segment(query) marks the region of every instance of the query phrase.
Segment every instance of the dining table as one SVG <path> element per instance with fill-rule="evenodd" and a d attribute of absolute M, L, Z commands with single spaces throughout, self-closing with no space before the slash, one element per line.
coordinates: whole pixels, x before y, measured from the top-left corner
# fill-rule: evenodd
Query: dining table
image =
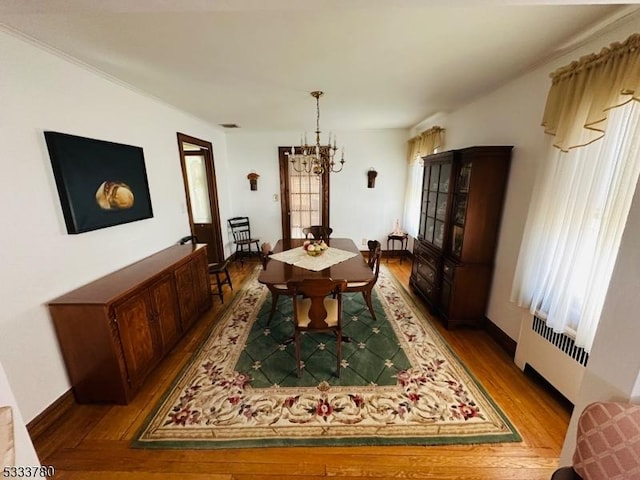
<path fill-rule="evenodd" d="M 328 247 L 328 251 L 319 256 L 306 258 L 296 250 L 303 246 L 305 239 L 280 239 L 272 249 L 273 255 L 270 255 L 258 277 L 259 282 L 268 286 L 285 284 L 291 280 L 300 280 L 310 278 L 330 278 L 336 280 L 343 279 L 350 283 L 355 282 L 367 282 L 373 280 L 374 274 L 359 249 L 352 239 L 346 238 L 330 238 L 324 240 Z M 352 256 L 320 270 L 314 270 L 314 262 L 322 262 L 327 260 L 323 256 L 328 254 L 330 249 L 337 249 L 331 255 L 338 253 L 346 257 L 345 252 L 349 252 Z M 278 260 L 279 254 L 286 254 L 290 255 L 282 255 L 283 261 Z M 298 264 L 287 263 L 287 260 Z"/>

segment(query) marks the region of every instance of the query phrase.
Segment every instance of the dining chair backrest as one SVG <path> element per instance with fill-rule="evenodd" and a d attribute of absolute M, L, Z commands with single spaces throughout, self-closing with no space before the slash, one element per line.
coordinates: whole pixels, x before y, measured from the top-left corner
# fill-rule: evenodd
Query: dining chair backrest
<path fill-rule="evenodd" d="M 233 236 L 236 243 L 247 241 L 251 239 L 250 226 L 250 222 L 248 217 L 244 216 L 245 217 L 235 217 L 228 219 L 228 223 L 232 231 Z"/>
<path fill-rule="evenodd" d="M 381 257 L 382 251 L 380 242 L 376 240 L 369 240 L 368 243 L 369 252 L 368 259 L 368 264 L 371 269 L 374 273 L 374 284 L 377 279 L 379 274 Z"/>
<path fill-rule="evenodd" d="M 347 280 L 335 280 L 328 278 L 308 278 L 308 279 L 288 281 L 287 287 L 293 296 L 294 323 L 296 329 L 323 331 L 340 327 L 340 323 L 342 311 L 342 293 L 346 288 Z"/>
<path fill-rule="evenodd" d="M 315 240 L 328 239 L 333 231 L 333 229 L 329 227 L 325 227 L 320 225 L 316 225 L 304 228 L 303 227 L 303 232 L 308 240 L 310 234 Z"/>
<path fill-rule="evenodd" d="M 179 245 L 184 245 L 188 243 L 190 243 L 194 244 L 198 243 L 196 236 L 190 235 L 188 236 L 186 236 L 180 239 L 178 242 Z"/>
<path fill-rule="evenodd" d="M 263 265 L 263 269 L 266 269 L 267 264 L 269 260 L 269 256 L 273 253 L 271 247 L 270 243 L 265 242 L 261 245 L 259 254 L 260 258 L 261 261 Z"/>

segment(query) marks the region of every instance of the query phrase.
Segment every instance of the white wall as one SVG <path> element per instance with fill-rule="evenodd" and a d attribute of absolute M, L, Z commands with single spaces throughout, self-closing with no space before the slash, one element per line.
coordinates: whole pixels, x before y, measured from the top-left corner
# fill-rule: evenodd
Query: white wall
<path fill-rule="evenodd" d="M 155 100 L 118 85 L 80 67 L 0 31 L 0 131 L 2 183 L 0 202 L 3 206 L 0 241 L 3 260 L 0 276 L 0 358 L 25 420 L 29 421 L 70 388 L 54 331 L 46 307 L 46 302 L 83 284 L 171 245 L 189 231 L 176 135 L 177 131 L 213 142 L 219 187 L 221 216 L 226 219 L 230 210 L 230 192 L 224 181 L 228 174 L 224 133 Z M 154 218 L 77 235 L 67 234 L 43 134 L 45 129 L 138 146 L 144 148 Z"/>
<path fill-rule="evenodd" d="M 331 174 L 330 183 L 330 226 L 334 229 L 333 237 L 348 237 L 354 239 L 362 250 L 362 239 L 378 239 L 386 249 L 386 237 L 393 229 L 396 219 L 402 219 L 407 168 L 406 162 L 407 130 L 371 130 L 355 132 L 336 132 L 339 146 L 345 147 L 345 163 L 343 172 Z M 301 132 L 245 133 L 235 132 L 228 135 L 227 141 L 229 157 L 232 161 L 230 166 L 229 187 L 234 192 L 233 214 L 250 216 L 253 236 L 273 244 L 282 236 L 281 223 L 280 200 L 274 200 L 274 195 L 280 195 L 278 156 L 278 147 L 298 142 Z M 260 175 L 257 191 L 250 191 L 246 175 L 253 170 Z M 373 166 L 378 172 L 374 189 L 367 188 L 367 172 Z"/>

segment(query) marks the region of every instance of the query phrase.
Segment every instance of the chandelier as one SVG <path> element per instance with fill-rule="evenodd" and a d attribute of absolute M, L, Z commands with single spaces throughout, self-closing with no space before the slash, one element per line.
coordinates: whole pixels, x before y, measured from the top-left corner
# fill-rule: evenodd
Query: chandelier
<path fill-rule="evenodd" d="M 313 173 L 319 175 L 329 172 L 337 173 L 342 170 L 345 162 L 344 157 L 344 149 L 341 150 L 341 156 L 339 162 L 335 161 L 337 149 L 335 135 L 331 145 L 332 139 L 329 133 L 328 145 L 321 145 L 320 140 L 320 132 L 319 121 L 320 115 L 319 102 L 319 98 L 323 95 L 323 91 L 314 91 L 310 93 L 316 100 L 316 108 L 317 112 L 316 125 L 316 138 L 315 145 L 308 145 L 305 133 L 301 140 L 299 148 L 291 147 L 291 152 L 287 152 L 293 168 L 297 172 Z"/>

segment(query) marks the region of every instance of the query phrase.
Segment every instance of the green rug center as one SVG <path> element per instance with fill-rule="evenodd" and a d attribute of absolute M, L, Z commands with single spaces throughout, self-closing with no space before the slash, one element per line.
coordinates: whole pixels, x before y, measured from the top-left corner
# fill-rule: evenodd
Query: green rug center
<path fill-rule="evenodd" d="M 350 337 L 350 342 L 343 342 L 340 378 L 336 378 L 336 343 L 334 334 L 324 333 L 305 334 L 302 338 L 302 358 L 304 366 L 301 378 L 297 376 L 294 342 L 288 342 L 293 336 L 293 315 L 291 298 L 283 295 L 279 298 L 276 313 L 267 325 L 271 304 L 271 295 L 263 304 L 235 368 L 251 377 L 252 388 L 315 386 L 324 380 L 332 385 L 354 386 L 379 385 L 396 385 L 396 372 L 410 368 L 410 363 L 401 347 L 374 290 L 373 303 L 377 321 L 373 320 L 360 293 L 343 295 L 343 315 L 342 319 L 343 335 Z"/>

